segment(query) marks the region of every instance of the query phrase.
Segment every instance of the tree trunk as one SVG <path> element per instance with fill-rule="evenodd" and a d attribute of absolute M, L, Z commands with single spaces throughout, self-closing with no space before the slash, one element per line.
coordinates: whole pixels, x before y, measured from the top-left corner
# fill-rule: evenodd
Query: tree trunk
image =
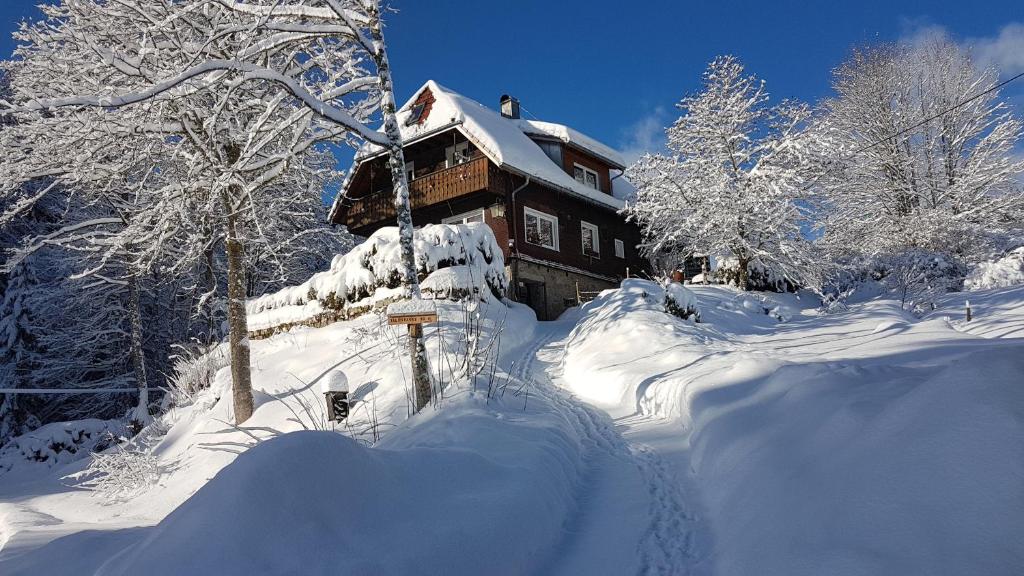
<path fill-rule="evenodd" d="M 234 204 L 231 200 L 240 196 L 241 192 L 233 185 L 225 201 L 227 212 L 226 249 L 228 264 L 227 278 L 229 341 L 235 423 L 239 425 L 245 422 L 253 413 L 253 404 L 250 363 L 250 353 L 245 303 L 246 297 L 246 287 L 243 243 L 238 236 L 238 224 Z"/>
<path fill-rule="evenodd" d="M 749 281 L 749 272 L 748 267 L 750 262 L 749 258 L 740 257 L 742 258 L 738 258 L 738 286 L 741 290 L 746 291 L 750 290 Z"/>
<path fill-rule="evenodd" d="M 149 402 L 147 377 L 143 347 L 142 317 L 141 312 L 139 278 L 134 273 L 129 280 L 129 305 L 131 348 L 131 359 L 133 367 L 134 375 L 139 392 L 138 402 L 130 417 L 132 427 L 136 433 L 143 427 L 149 424 L 151 420 L 148 410 Z"/>
<path fill-rule="evenodd" d="M 372 9 L 370 28 L 379 85 L 385 133 L 388 139 L 389 163 L 394 191 L 394 204 L 396 209 L 402 267 L 401 271 L 404 294 L 407 298 L 417 299 L 421 297 L 414 252 L 414 229 L 411 213 L 408 182 L 406 174 L 402 141 L 397 121 L 393 85 L 382 30 L 379 7 L 374 5 Z M 418 328 L 409 331 L 409 351 L 412 358 L 416 409 L 417 412 L 430 401 L 432 387 L 424 343 L 422 341 L 422 330 Z"/>

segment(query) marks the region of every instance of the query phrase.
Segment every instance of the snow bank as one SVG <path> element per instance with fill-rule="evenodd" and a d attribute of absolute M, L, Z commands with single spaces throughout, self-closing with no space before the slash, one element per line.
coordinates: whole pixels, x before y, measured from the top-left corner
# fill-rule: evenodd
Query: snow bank
<path fill-rule="evenodd" d="M 979 290 L 1024 285 L 1024 246 L 1010 252 L 1005 256 L 993 262 L 980 263 L 968 276 L 965 281 L 965 288 L 969 290 Z"/>
<path fill-rule="evenodd" d="M 1019 347 L 970 352 L 943 347 L 940 351 L 882 355 L 875 360 L 778 364 L 767 368 L 753 356 L 720 379 L 709 374 L 701 392 L 692 397 L 691 466 L 700 485 L 716 542 L 716 572 L 722 574 L 1014 574 L 1024 563 L 1024 491 L 1024 459 L 1019 457 L 1024 435 L 1024 398 L 1019 387 L 1024 358 Z"/>
<path fill-rule="evenodd" d="M 479 446 L 504 447 L 491 453 L 448 446 L 417 449 L 370 449 L 330 432 L 295 432 L 267 441 L 245 452 L 155 527 L 140 534 L 139 543 L 104 567 L 111 574 L 368 574 L 524 574 L 533 571 L 556 537 L 569 507 L 569 491 L 575 479 L 575 465 L 570 459 L 578 440 L 549 434 L 549 430 L 504 426 L 485 413 L 469 408 L 474 414 L 454 420 L 439 414 L 415 430 L 427 438 L 450 435 L 449 426 L 458 425 L 458 435 L 475 436 Z"/>
<path fill-rule="evenodd" d="M 377 231 L 350 252 L 334 258 L 328 271 L 318 273 L 302 284 L 251 300 L 247 305 L 250 331 L 256 331 L 308 321 L 323 313 L 372 308 L 399 295 L 401 279 L 401 258 L 397 227 L 386 227 Z M 483 299 L 504 296 L 507 286 L 503 256 L 490 228 L 484 223 L 427 225 L 415 230 L 414 243 L 417 269 L 421 277 L 421 289 L 427 297 L 457 299 L 468 297 Z"/>

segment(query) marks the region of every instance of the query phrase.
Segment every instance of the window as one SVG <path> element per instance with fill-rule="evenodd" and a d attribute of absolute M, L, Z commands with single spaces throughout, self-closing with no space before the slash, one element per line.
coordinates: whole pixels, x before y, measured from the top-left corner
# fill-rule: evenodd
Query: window
<path fill-rule="evenodd" d="M 420 122 L 423 117 L 423 113 L 426 107 L 424 102 L 416 104 L 412 107 L 408 116 L 405 121 L 405 126 L 411 126 Z"/>
<path fill-rule="evenodd" d="M 582 251 L 584 255 L 595 257 L 600 257 L 600 251 L 599 232 L 597 226 L 581 220 Z"/>
<path fill-rule="evenodd" d="M 598 174 L 594 171 L 578 164 L 574 164 L 574 178 L 579 182 L 590 188 L 598 189 Z"/>
<path fill-rule="evenodd" d="M 551 215 L 524 207 L 524 214 L 525 234 L 527 243 L 549 248 L 553 250 L 559 250 L 558 235 L 558 222 L 557 218 Z"/>
<path fill-rule="evenodd" d="M 479 209 L 442 219 L 442 224 L 464 224 L 472 222 L 484 222 L 484 209 Z"/>
<path fill-rule="evenodd" d="M 619 239 L 614 239 L 614 245 L 615 255 L 616 257 L 624 259 L 625 257 L 624 245 L 623 241 Z"/>
<path fill-rule="evenodd" d="M 446 167 L 452 167 L 469 161 L 471 156 L 470 142 L 465 141 L 446 148 Z"/>
<path fill-rule="evenodd" d="M 414 178 L 415 170 L 414 165 L 414 161 L 408 161 L 404 164 L 407 181 L 411 182 Z"/>

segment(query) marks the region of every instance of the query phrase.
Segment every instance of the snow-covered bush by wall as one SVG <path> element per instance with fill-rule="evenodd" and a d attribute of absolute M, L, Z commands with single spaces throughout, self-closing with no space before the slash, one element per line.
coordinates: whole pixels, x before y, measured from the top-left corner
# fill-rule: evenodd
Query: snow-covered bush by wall
<path fill-rule="evenodd" d="M 1011 251 L 1003 257 L 991 262 L 984 262 L 975 267 L 965 280 L 965 287 L 969 290 L 979 290 L 1024 285 L 1024 245 Z"/>
<path fill-rule="evenodd" d="M 401 275 L 400 250 L 397 227 L 386 227 L 377 231 L 350 252 L 334 257 L 329 270 L 316 274 L 304 283 L 252 300 L 248 304 L 249 330 L 259 330 L 307 321 L 325 313 L 372 307 L 397 297 L 400 293 Z M 426 225 L 416 230 L 414 243 L 417 271 L 421 278 L 421 289 L 426 297 L 457 299 L 468 297 L 483 299 L 503 296 L 507 286 L 503 256 L 490 228 L 482 222 L 456 225 L 440 224 Z"/>
<path fill-rule="evenodd" d="M 13 470 L 40 465 L 48 469 L 84 458 L 95 452 L 104 450 L 118 442 L 126 434 L 124 421 L 118 420 L 83 419 L 75 421 L 50 423 L 28 433 L 14 438 L 0 450 L 0 476 Z"/>
<path fill-rule="evenodd" d="M 664 303 L 666 312 L 683 319 L 687 319 L 692 317 L 695 322 L 700 322 L 700 313 L 696 296 L 693 292 L 678 283 L 672 282 L 665 287 L 665 294 Z"/>

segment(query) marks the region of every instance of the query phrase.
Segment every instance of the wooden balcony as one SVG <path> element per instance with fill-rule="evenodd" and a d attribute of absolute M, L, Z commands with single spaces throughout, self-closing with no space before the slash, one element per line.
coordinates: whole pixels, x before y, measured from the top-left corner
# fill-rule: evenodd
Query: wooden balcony
<path fill-rule="evenodd" d="M 462 196 L 481 191 L 488 190 L 500 196 L 505 194 L 508 182 L 504 175 L 483 156 L 465 163 L 418 177 L 410 182 L 410 203 L 413 210 L 444 202 Z M 396 215 L 392 190 L 388 189 L 376 192 L 361 198 L 343 200 L 343 221 L 350 230 L 357 231 L 369 226 L 384 223 L 394 223 Z"/>

